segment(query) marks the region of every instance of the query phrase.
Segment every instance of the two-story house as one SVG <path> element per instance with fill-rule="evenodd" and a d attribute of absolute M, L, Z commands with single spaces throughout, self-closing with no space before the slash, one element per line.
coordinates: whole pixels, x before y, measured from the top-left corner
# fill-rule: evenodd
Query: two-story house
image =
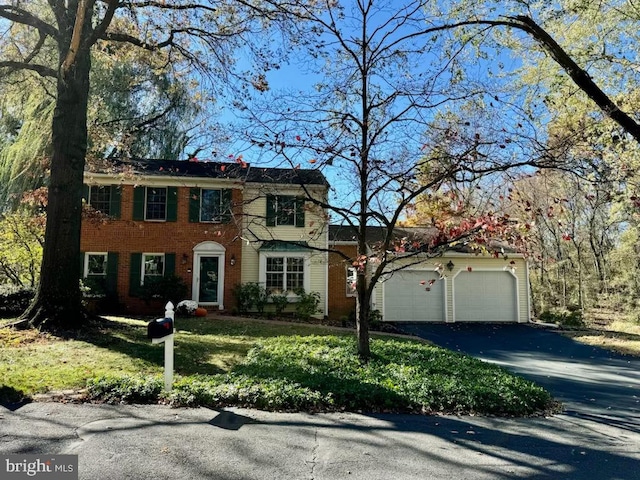
<path fill-rule="evenodd" d="M 319 317 L 327 314 L 327 258 L 328 232 L 326 215 L 309 198 L 326 201 L 328 184 L 323 175 L 315 170 L 254 167 L 244 162 L 225 163 L 182 161 L 147 160 L 119 162 L 98 171 L 85 173 L 85 200 L 90 209 L 83 222 L 81 241 L 82 276 L 86 279 L 100 279 L 122 308 L 130 313 L 156 313 L 157 308 L 140 299 L 140 288 L 153 279 L 171 275 L 179 276 L 189 287 L 188 297 L 210 310 L 230 310 L 234 307 L 233 288 L 237 283 L 260 282 L 271 292 L 286 291 L 290 295 L 298 288 L 319 292 L 321 299 Z"/>

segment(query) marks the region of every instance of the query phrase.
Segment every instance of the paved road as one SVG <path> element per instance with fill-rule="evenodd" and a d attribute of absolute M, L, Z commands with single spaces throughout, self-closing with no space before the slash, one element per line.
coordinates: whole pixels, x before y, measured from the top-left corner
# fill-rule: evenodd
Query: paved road
<path fill-rule="evenodd" d="M 628 429 L 640 434 L 640 359 L 616 354 L 599 348 L 585 345 L 563 336 L 552 330 L 529 325 L 445 324 L 405 324 L 399 326 L 405 331 L 429 340 L 441 346 L 499 364 L 547 388 L 556 398 L 564 403 L 567 414 Z"/>
<path fill-rule="evenodd" d="M 493 480 L 512 479 L 633 480 L 639 478 L 640 438 L 631 432 L 563 415 L 550 418 L 513 419 L 465 417 L 427 417 L 404 415 L 323 414 L 318 415 L 269 413 L 252 410 L 173 409 L 162 406 L 109 406 L 42 403 L 27 405 L 13 412 L 0 408 L 0 453 L 78 454 L 80 479 L 92 480 L 153 479 L 279 480 L 300 479 L 330 480 L 339 479 L 377 480 Z"/>
<path fill-rule="evenodd" d="M 637 416 L 638 362 L 593 351 L 584 358 L 582 348 L 545 331 L 536 331 L 528 327 L 489 329 L 484 333 L 468 328 L 447 329 L 440 327 L 422 335 L 504 364 L 546 384 L 567 403 L 570 413 L 547 418 L 514 419 L 465 417 L 427 417 L 404 415 L 328 414 L 285 414 L 248 410 L 172 409 L 165 406 L 83 405 L 32 403 L 13 410 L 0 407 L 0 453 L 78 454 L 81 480 L 151 479 L 283 480 L 296 479 L 501 480 L 505 479 L 556 480 L 640 480 L 640 435 Z"/>

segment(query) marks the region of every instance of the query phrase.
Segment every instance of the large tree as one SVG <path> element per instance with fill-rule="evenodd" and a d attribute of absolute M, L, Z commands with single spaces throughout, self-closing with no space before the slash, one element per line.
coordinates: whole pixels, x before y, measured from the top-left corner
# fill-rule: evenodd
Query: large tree
<path fill-rule="evenodd" d="M 240 42 L 252 40 L 242 35 L 262 26 L 252 23 L 241 3 L 230 1 L 211 2 L 126 0 L 56 0 L 27 2 L 13 0 L 0 6 L 0 24 L 3 30 L 3 40 L 0 46 L 0 78 L 9 79 L 17 72 L 28 72 L 53 79 L 55 86 L 51 94 L 55 102 L 52 124 L 50 172 L 45 242 L 39 287 L 35 300 L 23 316 L 34 326 L 52 329 L 78 328 L 84 323 L 85 315 L 81 306 L 77 262 L 80 244 L 81 202 L 83 175 L 88 142 L 87 120 L 92 52 L 99 42 L 126 43 L 148 52 L 162 52 L 166 59 L 166 69 L 199 69 L 203 77 L 222 72 L 225 62 L 232 63 L 228 50 Z M 50 51 L 54 52 L 55 63 L 49 63 Z"/>
<path fill-rule="evenodd" d="M 312 89 L 269 96 L 261 108 L 247 108 L 253 115 L 245 129 L 268 161 L 279 159 L 294 168 L 321 168 L 335 189 L 329 200 L 322 200 L 308 191 L 307 203 L 328 210 L 332 221 L 345 225 L 358 246 L 358 257 L 352 260 L 357 269 L 356 292 L 357 306 L 356 319 L 359 355 L 364 359 L 370 358 L 369 325 L 374 287 L 388 274 L 437 256 L 455 244 L 468 241 L 483 242 L 506 231 L 510 223 L 487 208 L 472 213 L 459 206 L 452 186 L 471 183 L 488 174 L 548 161 L 543 158 L 517 153 L 506 130 L 497 126 L 507 125 L 514 131 L 525 128 L 516 120 L 520 114 L 514 109 L 500 115 L 487 107 L 497 92 L 487 90 L 480 78 L 474 78 L 463 73 L 468 61 L 465 46 L 485 29 L 474 21 L 449 23 L 438 15 L 430 15 L 427 0 L 387 1 L 358 0 L 341 4 L 327 2 L 323 12 L 297 11 L 313 36 L 301 31 L 300 43 L 307 48 L 299 62 L 315 84 Z M 443 209 L 420 228 L 398 235 L 398 225 L 408 209 L 421 199 L 444 193 L 448 195 Z M 466 40 L 452 39 L 452 32 L 465 25 L 476 26 L 475 33 Z M 455 114 L 468 108 L 487 115 L 477 118 Z M 383 232 L 382 238 L 370 236 L 372 226 Z"/>

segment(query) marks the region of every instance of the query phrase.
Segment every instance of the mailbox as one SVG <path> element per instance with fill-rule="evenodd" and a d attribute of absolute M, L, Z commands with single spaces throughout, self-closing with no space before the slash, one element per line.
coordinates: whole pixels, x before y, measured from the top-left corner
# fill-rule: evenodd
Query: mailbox
<path fill-rule="evenodd" d="M 148 323 L 148 339 L 158 339 L 173 334 L 174 326 L 172 318 L 160 318 L 152 321 Z"/>

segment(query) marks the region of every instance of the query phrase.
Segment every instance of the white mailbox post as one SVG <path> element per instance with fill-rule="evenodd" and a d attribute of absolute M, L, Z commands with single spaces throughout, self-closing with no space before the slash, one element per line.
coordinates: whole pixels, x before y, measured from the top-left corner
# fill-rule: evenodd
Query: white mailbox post
<path fill-rule="evenodd" d="M 165 307 L 165 315 L 163 319 L 154 320 L 157 322 L 170 319 L 172 324 L 171 333 L 167 335 L 157 338 L 152 338 L 152 344 L 164 343 L 164 388 L 168 393 L 172 388 L 174 364 L 174 344 L 175 322 L 174 324 L 175 317 L 174 306 L 172 302 L 168 302 Z"/>

